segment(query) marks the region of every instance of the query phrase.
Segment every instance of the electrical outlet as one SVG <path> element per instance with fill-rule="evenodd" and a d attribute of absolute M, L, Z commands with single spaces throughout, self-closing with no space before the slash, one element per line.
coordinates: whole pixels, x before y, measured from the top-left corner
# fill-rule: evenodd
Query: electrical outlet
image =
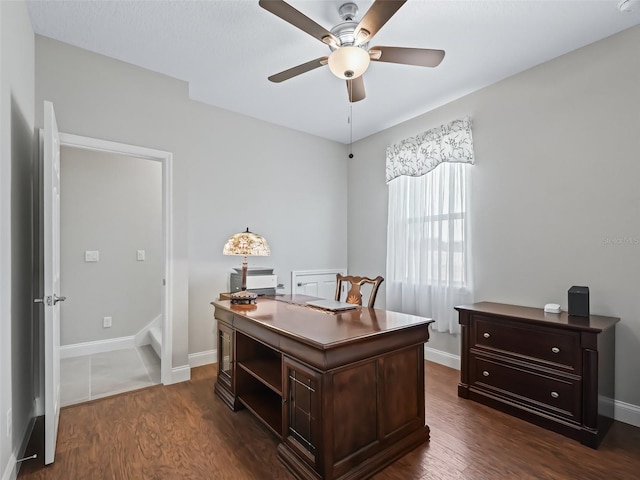
<path fill-rule="evenodd" d="M 6 422 L 7 428 L 7 437 L 11 437 L 12 431 L 12 409 L 10 408 L 7 412 Z"/>
<path fill-rule="evenodd" d="M 112 327 L 112 317 L 108 316 L 107 317 L 103 317 L 103 328 L 108 328 Z"/>
<path fill-rule="evenodd" d="M 99 260 L 99 251 L 85 251 L 85 262 L 98 262 Z"/>

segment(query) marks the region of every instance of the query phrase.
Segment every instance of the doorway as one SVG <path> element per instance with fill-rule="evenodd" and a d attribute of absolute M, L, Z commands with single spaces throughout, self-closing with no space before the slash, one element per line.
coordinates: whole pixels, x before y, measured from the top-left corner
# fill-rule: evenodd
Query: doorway
<path fill-rule="evenodd" d="M 147 285 L 136 292 L 118 289 L 118 280 L 111 269 L 111 277 L 100 281 L 93 277 L 85 280 L 93 284 L 75 299 L 78 305 L 85 301 L 85 309 L 91 312 L 90 318 L 78 324 L 88 331 L 80 332 L 75 330 L 61 343 L 74 345 L 66 352 L 62 347 L 62 356 L 74 361 L 80 369 L 98 366 L 107 381 L 114 378 L 104 372 L 105 365 L 120 365 L 128 358 L 143 367 L 142 372 L 131 367 L 131 389 L 145 386 L 143 382 L 160 383 L 171 383 L 172 324 L 170 303 L 172 283 L 171 274 L 172 203 L 171 195 L 172 153 L 62 133 L 59 141 L 62 147 L 63 179 L 65 157 L 71 161 L 75 154 L 114 164 L 102 169 L 102 175 L 137 175 L 141 196 L 150 190 L 148 184 L 155 184 L 156 211 L 151 214 L 140 212 L 129 216 L 129 223 L 118 227 L 123 232 L 151 223 L 151 217 L 157 218 L 154 242 L 146 240 L 129 242 L 126 252 L 114 253 L 114 249 L 104 250 L 101 259 L 99 241 L 79 242 L 72 254 L 77 268 L 88 274 L 108 271 L 108 266 L 124 262 L 128 265 L 125 276 L 141 276 L 156 285 Z M 110 236 L 115 245 L 125 236 L 108 229 L 110 220 L 101 206 L 94 203 L 82 211 L 83 205 L 70 209 L 84 214 L 80 217 L 98 227 L 104 223 L 100 237 Z M 141 315 L 135 298 L 148 300 L 158 309 L 154 314 L 147 308 Z M 120 207 L 121 217 L 126 217 L 127 209 L 135 210 L 132 203 L 120 198 Z M 151 342 L 155 344 L 160 364 L 154 366 Z M 118 308 L 127 302 L 136 315 Z M 75 300 L 68 292 L 69 299 L 64 308 L 70 308 Z M 81 341 L 91 337 L 92 328 L 98 340 Z M 82 282 L 76 280 L 76 290 L 82 292 Z M 102 386 L 102 397 L 109 389 L 109 385 Z M 112 202 L 118 192 L 110 192 Z M 101 301 L 103 310 L 94 308 Z M 144 339 L 153 335 L 153 342 Z M 92 398 L 100 396 L 97 390 Z M 88 181 L 84 188 L 91 188 Z M 150 344 L 141 349 L 141 344 Z"/>

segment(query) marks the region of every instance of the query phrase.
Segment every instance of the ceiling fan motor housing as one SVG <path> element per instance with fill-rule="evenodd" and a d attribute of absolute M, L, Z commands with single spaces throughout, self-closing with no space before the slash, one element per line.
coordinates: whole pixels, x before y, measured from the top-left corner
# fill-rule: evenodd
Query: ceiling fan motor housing
<path fill-rule="evenodd" d="M 368 43 L 364 43 L 360 42 L 365 38 L 356 39 L 356 29 L 359 23 L 355 19 L 359 11 L 358 6 L 354 3 L 345 3 L 339 8 L 338 12 L 343 21 L 343 22 L 333 27 L 330 31 L 339 41 L 339 45 L 328 44 L 332 51 L 344 46 L 359 46 L 367 51 Z M 361 40 L 357 44 L 356 40 Z"/>
<path fill-rule="evenodd" d="M 340 41 L 340 46 L 328 45 L 332 51 L 340 47 L 346 46 L 350 46 L 355 45 L 366 49 L 368 42 L 363 44 L 356 44 L 355 31 L 358 25 L 358 21 L 346 21 L 337 25 L 331 29 L 331 33 Z"/>

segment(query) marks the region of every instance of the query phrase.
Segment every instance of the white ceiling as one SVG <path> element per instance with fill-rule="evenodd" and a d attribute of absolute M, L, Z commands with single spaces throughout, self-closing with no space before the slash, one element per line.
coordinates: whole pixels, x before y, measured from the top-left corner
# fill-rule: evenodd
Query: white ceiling
<path fill-rule="evenodd" d="M 257 0 L 145 0 L 93 0 L 89 1 L 31 0 L 28 4 L 34 31 L 38 34 L 187 81 L 192 99 L 343 143 L 350 143 L 349 106 L 345 82 L 333 76 L 326 66 L 278 84 L 268 81 L 267 76 L 330 53 L 328 47 L 260 7 Z M 509 76 L 640 23 L 640 0 L 631 0 L 632 11 L 622 12 L 618 9 L 619 0 L 479 0 L 457 1 L 409 0 L 376 35 L 370 45 L 380 45 L 443 49 L 447 54 L 439 67 L 429 68 L 373 62 L 364 76 L 367 98 L 353 105 L 352 141 L 360 139 L 411 118 Z M 290 0 L 291 5 L 327 29 L 342 21 L 336 11 L 345 0 Z M 355 0 L 360 8 L 359 20 L 373 2 L 369 0 Z"/>

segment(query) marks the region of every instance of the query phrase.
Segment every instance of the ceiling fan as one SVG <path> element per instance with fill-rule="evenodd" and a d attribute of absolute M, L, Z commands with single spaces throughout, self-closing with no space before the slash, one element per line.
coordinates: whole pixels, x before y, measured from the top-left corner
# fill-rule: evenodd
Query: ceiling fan
<path fill-rule="evenodd" d="M 370 61 L 393 63 L 427 67 L 435 67 L 440 64 L 446 53 L 442 50 L 383 46 L 368 47 L 369 43 L 373 37 L 407 0 L 376 0 L 358 23 L 355 19 L 358 13 L 358 6 L 351 2 L 343 4 L 338 11 L 343 22 L 335 26 L 329 31 L 282 0 L 259 0 L 259 5 L 263 8 L 324 43 L 330 48 L 331 52 L 328 56 L 320 57 L 268 77 L 270 81 L 278 83 L 328 64 L 332 73 L 338 77 L 346 80 L 349 102 L 358 102 L 366 97 L 362 75 L 369 66 Z"/>

